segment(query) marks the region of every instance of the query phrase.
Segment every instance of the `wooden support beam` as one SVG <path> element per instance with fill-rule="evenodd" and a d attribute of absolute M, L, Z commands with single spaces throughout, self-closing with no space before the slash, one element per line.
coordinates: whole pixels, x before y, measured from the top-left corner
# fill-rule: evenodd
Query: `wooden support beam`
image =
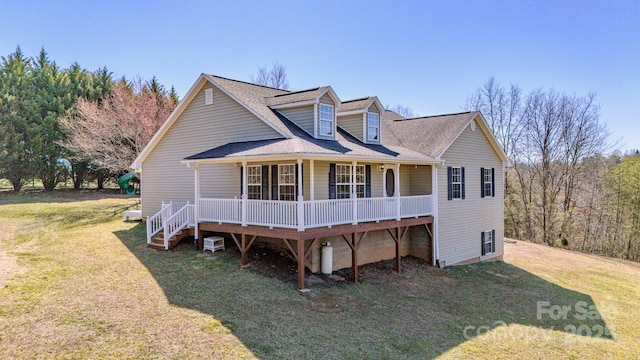
<path fill-rule="evenodd" d="M 240 251 L 241 249 L 241 244 L 234 233 L 230 233 L 230 234 L 232 237 L 232 238 Z"/>
<path fill-rule="evenodd" d="M 301 290 L 305 289 L 305 259 L 304 255 L 305 251 L 304 240 L 299 239 L 297 242 L 297 248 L 298 257 L 297 255 L 298 269 L 298 289 Z"/>
<path fill-rule="evenodd" d="M 289 239 L 284 239 L 284 238 L 282 239 L 289 249 L 293 255 L 295 260 L 297 261 L 298 260 L 298 256 L 296 252 L 291 244 Z"/>
<path fill-rule="evenodd" d="M 245 267 L 248 263 L 248 252 L 246 234 L 242 234 L 241 237 L 242 248 L 241 249 L 241 257 L 242 255 L 241 261 L 241 265 Z"/>
<path fill-rule="evenodd" d="M 353 245 L 349 239 L 344 235 L 346 234 L 341 234 L 342 237 L 347 244 L 348 244 L 352 251 L 355 251 L 355 249 Z"/>
<path fill-rule="evenodd" d="M 319 238 L 314 238 L 311 242 L 310 244 L 305 251 L 304 255 L 305 259 L 309 254 L 310 253 L 312 248 L 316 242 Z"/>
<path fill-rule="evenodd" d="M 196 246 L 196 250 L 203 250 L 203 242 L 204 232 L 200 229 L 198 229 L 197 239 Z"/>
<path fill-rule="evenodd" d="M 352 233 L 351 235 L 351 239 L 352 245 L 351 243 L 352 253 L 352 274 L 353 282 L 357 284 L 358 282 L 358 275 L 359 277 L 358 270 L 358 243 L 356 240 L 356 233 Z"/>
<path fill-rule="evenodd" d="M 395 269 L 398 275 L 401 273 L 401 264 L 400 245 L 401 239 L 400 228 L 396 228 L 395 231 L 396 231 L 396 235 L 395 239 L 397 239 L 395 242 L 396 262 L 396 267 Z"/>

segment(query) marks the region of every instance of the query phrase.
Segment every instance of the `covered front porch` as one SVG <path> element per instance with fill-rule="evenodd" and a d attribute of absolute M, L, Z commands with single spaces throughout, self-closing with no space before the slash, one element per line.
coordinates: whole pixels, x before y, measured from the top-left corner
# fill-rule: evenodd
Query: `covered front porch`
<path fill-rule="evenodd" d="M 186 162 L 194 172 L 194 200 L 183 203 L 164 204 L 161 211 L 148 219 L 148 243 L 155 234 L 163 232 L 165 249 L 169 248 L 173 236 L 186 228 L 191 228 L 201 250 L 204 232 L 229 233 L 243 255 L 243 265 L 247 263 L 246 253 L 257 238 L 280 238 L 298 262 L 299 277 L 298 288 L 303 289 L 305 260 L 319 239 L 340 235 L 351 248 L 354 281 L 357 281 L 358 247 L 371 231 L 386 231 L 396 244 L 397 271 L 400 271 L 400 244 L 410 226 L 426 226 L 430 243 L 434 241 L 432 225 L 434 221 L 436 198 L 434 187 L 438 173 L 435 164 L 402 164 L 352 160 L 335 162 L 328 159 L 300 158 L 267 158 L 231 162 L 226 159 Z M 226 195 L 218 189 L 226 189 Z"/>

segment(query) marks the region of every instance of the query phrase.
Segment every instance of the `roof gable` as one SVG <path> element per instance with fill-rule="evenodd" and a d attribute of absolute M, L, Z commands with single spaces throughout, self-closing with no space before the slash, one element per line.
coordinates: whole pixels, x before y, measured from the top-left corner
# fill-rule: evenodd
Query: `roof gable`
<path fill-rule="evenodd" d="M 340 105 L 341 101 L 330 86 L 324 86 L 303 90 L 279 94 L 265 98 L 265 103 L 273 109 L 278 109 L 301 106 L 314 104 L 319 102 L 324 95 L 329 95 L 336 105 L 336 107 Z"/>
<path fill-rule="evenodd" d="M 387 111 L 383 116 L 382 125 L 386 141 L 415 150 L 439 160 L 446 151 L 475 119 L 485 137 L 504 164 L 508 162 L 508 158 L 491 132 L 481 113 L 477 111 L 435 116 L 406 119 L 395 113 Z"/>
<path fill-rule="evenodd" d="M 184 111 L 188 107 L 205 84 L 210 83 L 228 96 L 265 123 L 283 137 L 288 138 L 292 136 L 288 129 L 273 111 L 267 107 L 263 100 L 265 96 L 271 96 L 284 93 L 287 93 L 287 91 L 243 82 L 205 74 L 201 74 L 182 100 L 145 147 L 130 166 L 132 169 L 140 169 L 143 162 Z"/>

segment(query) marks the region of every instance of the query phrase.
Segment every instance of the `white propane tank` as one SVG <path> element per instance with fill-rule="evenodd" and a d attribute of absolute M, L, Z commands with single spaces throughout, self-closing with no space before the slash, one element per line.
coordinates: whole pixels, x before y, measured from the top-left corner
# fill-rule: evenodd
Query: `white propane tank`
<path fill-rule="evenodd" d="M 328 275 L 332 274 L 333 250 L 329 241 L 323 244 L 321 255 L 321 273 Z"/>

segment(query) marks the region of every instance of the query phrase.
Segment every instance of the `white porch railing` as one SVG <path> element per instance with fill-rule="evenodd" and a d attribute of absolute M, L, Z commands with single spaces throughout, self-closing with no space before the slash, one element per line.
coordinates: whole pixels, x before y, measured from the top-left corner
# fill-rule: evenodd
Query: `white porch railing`
<path fill-rule="evenodd" d="M 166 251 L 169 247 L 169 239 L 177 234 L 178 232 L 187 227 L 194 224 L 194 210 L 195 206 L 187 202 L 183 207 L 178 210 L 172 215 L 163 221 L 164 237 L 164 246 Z"/>
<path fill-rule="evenodd" d="M 325 200 L 305 201 L 247 200 L 244 208 L 242 199 L 219 199 L 203 198 L 199 199 L 199 222 L 212 222 L 298 229 L 302 231 L 311 228 L 376 221 L 433 215 L 433 195 L 414 196 Z M 195 225 L 195 204 L 187 203 L 163 203 L 161 211 L 147 219 L 147 242 L 151 244 L 151 237 L 164 230 L 164 245 L 167 250 L 169 239 L 184 228 Z M 244 215 L 242 209 L 247 208 Z"/>
<path fill-rule="evenodd" d="M 433 211 L 432 196 L 428 195 L 396 197 L 325 200 L 305 201 L 301 202 L 303 208 L 301 213 L 298 212 L 299 201 L 258 200 L 246 200 L 246 215 L 243 219 L 243 199 L 221 199 L 203 198 L 199 199 L 199 211 L 200 221 L 207 222 L 229 223 L 275 227 L 304 229 L 344 224 L 385 220 L 432 215 Z"/>
<path fill-rule="evenodd" d="M 172 208 L 172 203 L 163 203 L 160 211 L 152 216 L 148 217 L 146 221 L 147 233 L 147 242 L 149 245 L 152 241 L 153 236 L 160 232 L 163 229 L 164 219 L 170 217 L 172 214 L 173 206 Z"/>

